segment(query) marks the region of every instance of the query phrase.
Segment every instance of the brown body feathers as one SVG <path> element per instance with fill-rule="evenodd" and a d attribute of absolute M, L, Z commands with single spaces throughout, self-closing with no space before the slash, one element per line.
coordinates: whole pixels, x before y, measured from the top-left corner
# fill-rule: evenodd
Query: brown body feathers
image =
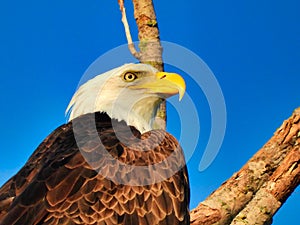
<path fill-rule="evenodd" d="M 133 127 L 129 127 L 123 122 L 112 121 L 106 114 L 95 113 L 82 116 L 58 128 L 43 141 L 20 171 L 2 186 L 0 190 L 0 225 L 7 225 L 20 224 L 25 225 L 47 224 L 56 225 L 86 224 L 105 225 L 139 225 L 168 225 L 184 225 L 189 224 L 189 188 L 187 172 L 182 151 L 174 137 L 162 130 L 151 131 L 141 134 Z M 140 166 L 150 166 L 160 163 L 160 170 L 157 174 L 161 175 L 156 182 L 146 184 L 151 179 L 151 171 L 143 170 L 139 172 L 134 171 L 130 175 L 123 165 Z M 112 157 L 108 159 L 103 155 L 102 146 L 93 139 L 85 139 L 93 134 L 94 128 L 105 149 Z M 163 160 L 172 154 L 174 158 L 167 162 Z M 105 174 L 116 179 L 117 180 L 108 179 Z M 177 172 L 168 175 L 168 170 Z M 122 136 L 123 141 L 119 140 L 118 135 Z M 76 121 L 76 130 L 73 128 Z M 162 179 L 165 175 L 169 178 Z M 144 181 L 146 185 L 140 185 Z M 80 151 L 77 145 L 81 146 Z M 79 133 L 74 135 L 74 131 Z"/>

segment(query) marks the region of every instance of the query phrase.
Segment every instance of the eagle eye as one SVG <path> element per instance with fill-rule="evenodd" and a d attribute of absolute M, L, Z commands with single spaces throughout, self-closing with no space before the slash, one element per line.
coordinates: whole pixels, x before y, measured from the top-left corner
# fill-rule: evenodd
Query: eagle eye
<path fill-rule="evenodd" d="M 138 76 L 134 73 L 130 72 L 128 72 L 123 75 L 123 80 L 127 82 L 131 82 L 135 80 L 135 78 L 136 80 Z"/>

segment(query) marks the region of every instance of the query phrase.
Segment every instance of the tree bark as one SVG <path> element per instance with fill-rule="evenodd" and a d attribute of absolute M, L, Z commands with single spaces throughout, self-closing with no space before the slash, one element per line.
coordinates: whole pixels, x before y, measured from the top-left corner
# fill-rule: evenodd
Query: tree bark
<path fill-rule="evenodd" d="M 259 224 L 271 224 L 273 216 L 299 184 L 300 180 L 300 150 L 299 143 L 297 143 L 282 162 L 280 166 L 276 170 L 270 178 L 256 194 L 255 196 L 249 203 L 234 219 L 231 224 L 234 225 Z"/>
<path fill-rule="evenodd" d="M 162 48 L 160 42 L 158 24 L 156 17 L 152 0 L 132 0 L 134 7 L 134 15 L 138 29 L 139 47 L 141 55 L 140 61 L 143 63 L 147 63 L 152 65 L 160 71 L 163 71 Z"/>
<path fill-rule="evenodd" d="M 195 209 L 191 213 L 191 225 L 226 224 L 242 224 L 268 224 L 274 214 L 282 205 L 297 185 L 299 185 L 299 158 L 300 130 L 300 108 L 297 108 L 289 119 L 285 121 L 270 140 L 244 165 L 242 169 L 225 182 Z"/>

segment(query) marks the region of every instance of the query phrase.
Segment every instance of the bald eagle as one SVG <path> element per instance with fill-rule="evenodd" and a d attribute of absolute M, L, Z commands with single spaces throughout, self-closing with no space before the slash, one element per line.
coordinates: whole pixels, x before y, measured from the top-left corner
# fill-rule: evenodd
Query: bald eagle
<path fill-rule="evenodd" d="M 68 123 L 59 127 L 50 134 L 37 148 L 20 171 L 4 184 L 0 190 L 0 225 L 22 224 L 27 225 L 47 224 L 52 225 L 90 224 L 101 225 L 132 225 L 189 224 L 189 183 L 185 161 L 181 147 L 173 136 L 162 129 L 158 129 L 154 117 L 162 100 L 177 93 L 181 99 L 185 91 L 185 84 L 183 78 L 177 74 L 157 71 L 154 67 L 144 64 L 126 64 L 122 66 L 97 76 L 83 84 L 75 93 L 67 109 L 70 113 Z"/>

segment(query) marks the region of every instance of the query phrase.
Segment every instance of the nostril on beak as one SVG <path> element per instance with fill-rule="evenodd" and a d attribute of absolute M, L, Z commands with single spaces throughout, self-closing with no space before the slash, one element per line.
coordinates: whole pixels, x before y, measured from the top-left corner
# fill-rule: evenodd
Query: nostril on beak
<path fill-rule="evenodd" d="M 164 79 L 166 77 L 165 73 L 161 78 L 160 76 L 160 79 Z"/>

